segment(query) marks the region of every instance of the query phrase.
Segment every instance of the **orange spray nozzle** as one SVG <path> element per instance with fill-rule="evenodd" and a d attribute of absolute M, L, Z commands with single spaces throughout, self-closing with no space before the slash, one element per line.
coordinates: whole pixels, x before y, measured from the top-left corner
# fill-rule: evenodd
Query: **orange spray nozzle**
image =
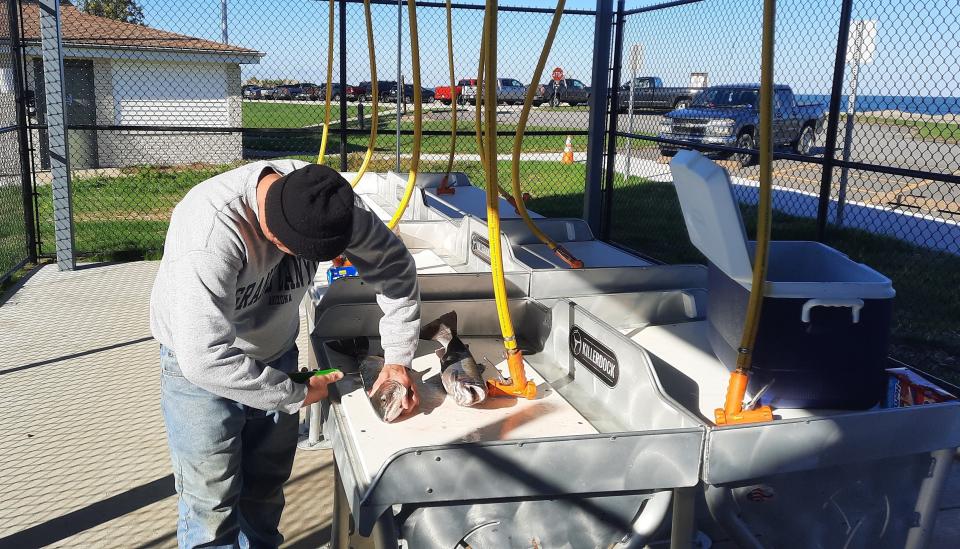
<path fill-rule="evenodd" d="M 584 263 L 575 257 L 571 252 L 561 245 L 557 245 L 557 247 L 553 250 L 556 255 L 573 269 L 580 269 L 584 267 Z"/>
<path fill-rule="evenodd" d="M 455 187 L 449 185 L 449 175 L 446 175 L 441 182 L 436 191 L 438 195 L 451 195 L 455 194 Z"/>
<path fill-rule="evenodd" d="M 749 410 L 743 410 L 743 403 L 749 379 L 748 373 L 740 368 L 731 373 L 724 407 L 715 409 L 715 420 L 717 425 L 724 425 L 773 421 L 772 407 L 768 406 L 762 406 Z"/>
<path fill-rule="evenodd" d="M 518 349 L 507 350 L 507 360 L 510 379 L 506 381 L 492 380 L 487 381 L 488 390 L 492 395 L 500 397 L 512 397 L 517 398 L 521 397 L 532 400 L 536 398 L 537 392 L 536 385 L 531 381 L 527 380 L 525 370 L 522 354 Z"/>

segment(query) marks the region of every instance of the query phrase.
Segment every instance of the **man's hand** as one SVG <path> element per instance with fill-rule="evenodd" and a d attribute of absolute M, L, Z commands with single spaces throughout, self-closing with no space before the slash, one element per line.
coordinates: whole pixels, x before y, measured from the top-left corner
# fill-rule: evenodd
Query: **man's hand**
<path fill-rule="evenodd" d="M 307 394 L 302 406 L 305 407 L 328 397 L 328 385 L 340 380 L 343 376 L 342 372 L 337 371 L 320 376 L 311 376 L 307 382 Z"/>
<path fill-rule="evenodd" d="M 414 411 L 419 404 L 420 400 L 416 387 L 409 375 L 408 369 L 401 365 L 397 364 L 386 364 L 381 371 L 377 379 L 374 383 L 369 394 L 373 395 L 386 380 L 392 380 L 396 381 L 408 389 L 407 393 L 404 397 L 401 404 L 402 409 L 402 413 L 408 413 Z"/>

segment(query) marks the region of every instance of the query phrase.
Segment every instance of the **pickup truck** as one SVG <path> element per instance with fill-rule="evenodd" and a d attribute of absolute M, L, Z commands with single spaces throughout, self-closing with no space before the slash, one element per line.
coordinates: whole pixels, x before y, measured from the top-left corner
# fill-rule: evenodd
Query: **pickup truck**
<path fill-rule="evenodd" d="M 498 78 L 497 81 L 498 86 L 497 91 L 497 102 L 507 104 L 522 104 L 525 98 L 526 90 L 526 86 L 517 80 L 506 78 Z M 475 80 L 471 80 L 473 85 L 463 87 L 461 92 L 465 102 L 471 104 L 476 104 L 477 89 Z"/>
<path fill-rule="evenodd" d="M 589 88 L 580 81 L 575 79 L 563 79 L 558 82 L 549 82 L 539 86 L 534 98 L 533 105 L 538 107 L 548 102 L 551 107 L 559 106 L 560 103 L 567 103 L 572 106 L 588 103 L 590 95 Z"/>
<path fill-rule="evenodd" d="M 709 144 L 730 146 L 745 149 L 756 149 L 759 120 L 759 84 L 742 84 L 709 87 L 695 97 L 686 108 L 669 112 L 662 117 L 658 131 L 659 138 L 690 142 L 692 144 Z M 798 104 L 790 87 L 777 84 L 774 88 L 774 108 L 773 137 L 775 146 L 792 146 L 798 154 L 810 155 L 825 121 L 826 106 L 822 104 Z M 755 154 L 744 153 L 731 156 L 741 166 L 748 166 L 756 160 Z M 681 147 L 660 142 L 660 153 L 670 157 Z M 732 155 L 714 151 L 705 151 L 706 156 L 727 158 Z"/>
<path fill-rule="evenodd" d="M 435 99 L 445 105 L 450 105 L 452 101 L 451 88 L 450 86 L 437 86 L 434 91 Z M 469 86 L 476 86 L 476 79 L 462 79 L 457 82 L 456 91 L 458 99 L 458 103 L 463 104 L 463 88 Z"/>
<path fill-rule="evenodd" d="M 704 88 L 672 87 L 665 87 L 660 77 L 637 77 L 634 81 L 634 93 L 633 104 L 634 110 L 653 110 L 666 111 L 683 109 Z M 630 104 L 630 81 L 620 86 L 619 95 L 619 112 L 627 112 Z"/>

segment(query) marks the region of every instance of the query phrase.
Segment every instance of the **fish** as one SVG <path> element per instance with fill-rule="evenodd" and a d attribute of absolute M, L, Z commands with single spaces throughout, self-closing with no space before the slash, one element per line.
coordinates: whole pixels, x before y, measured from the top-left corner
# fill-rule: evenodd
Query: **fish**
<path fill-rule="evenodd" d="M 436 350 L 441 362 L 441 382 L 447 394 L 451 396 L 458 405 L 468 407 L 482 403 L 487 397 L 486 384 L 482 376 L 485 368 L 477 363 L 468 348 L 457 335 L 458 323 L 456 311 L 450 311 L 421 328 L 420 339 L 437 341 L 443 348 Z"/>
<path fill-rule="evenodd" d="M 328 342 L 328 346 L 334 351 L 352 357 L 357 361 L 359 372 L 365 391 L 368 396 L 372 406 L 380 419 L 386 423 L 390 423 L 396 420 L 403 412 L 402 402 L 404 398 L 410 395 L 411 390 L 397 381 L 390 379 L 381 384 L 375 392 L 371 392 L 374 384 L 378 378 L 384 366 L 384 357 L 369 355 L 369 339 L 364 336 L 354 338 Z"/>

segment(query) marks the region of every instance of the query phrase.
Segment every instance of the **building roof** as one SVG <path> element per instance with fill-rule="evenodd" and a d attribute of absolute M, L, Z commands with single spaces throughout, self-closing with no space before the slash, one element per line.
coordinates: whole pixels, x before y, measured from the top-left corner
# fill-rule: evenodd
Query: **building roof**
<path fill-rule="evenodd" d="M 87 14 L 64 2 L 61 6 L 61 20 L 62 42 L 65 47 L 91 47 L 112 49 L 161 50 L 218 54 L 263 55 L 258 51 L 138 25 Z M 36 2 L 31 1 L 23 3 L 23 40 L 30 42 L 39 42 L 39 7 Z"/>

